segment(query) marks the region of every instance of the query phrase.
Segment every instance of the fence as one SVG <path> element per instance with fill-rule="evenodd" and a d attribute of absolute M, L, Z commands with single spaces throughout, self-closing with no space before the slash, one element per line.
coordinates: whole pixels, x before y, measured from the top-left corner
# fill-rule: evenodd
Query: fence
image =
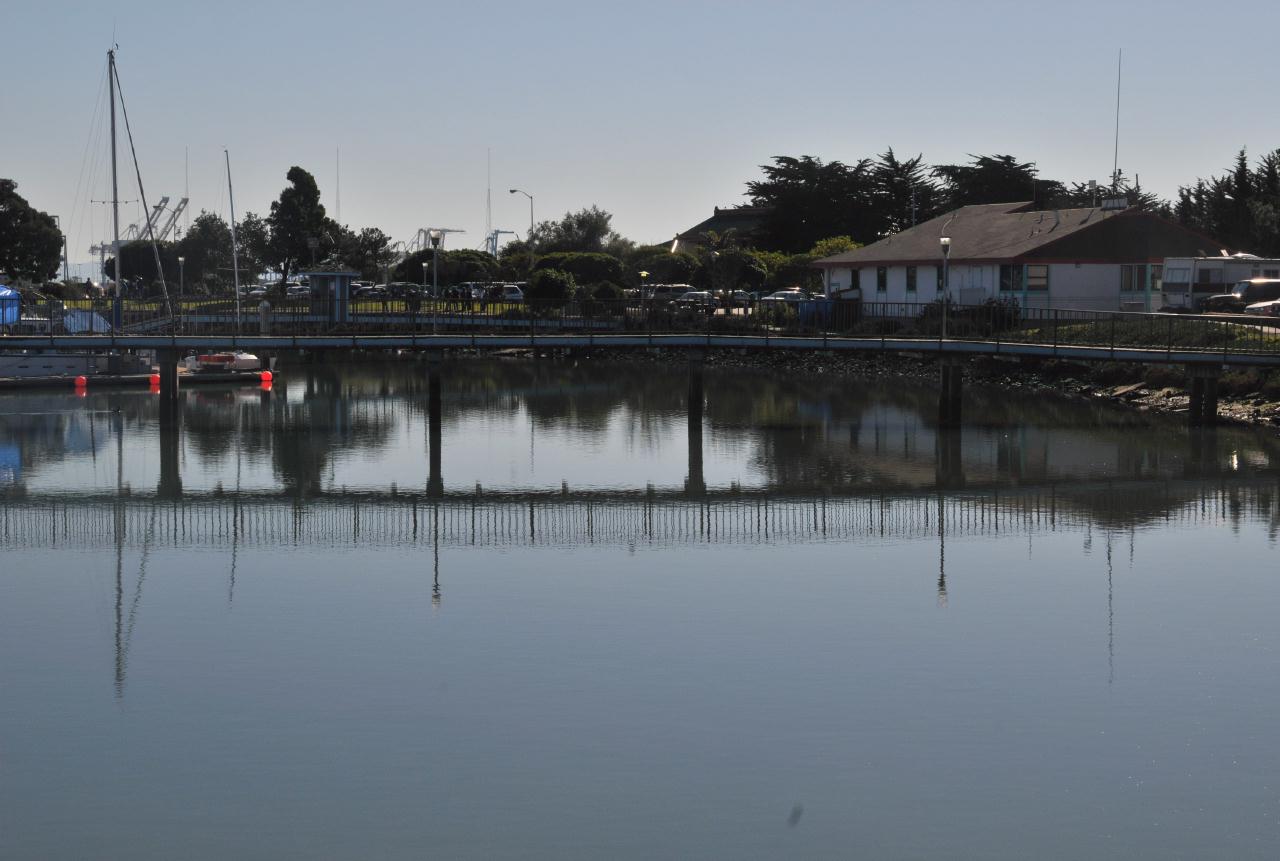
<path fill-rule="evenodd" d="M 341 304 L 310 297 L 276 299 L 264 307 L 245 302 L 238 315 L 233 298 L 219 297 L 177 301 L 115 300 L 50 301 L 6 328 L 12 334 L 78 334 L 110 331 L 122 334 L 256 335 L 413 334 L 689 334 L 791 337 L 934 339 L 1051 345 L 1210 351 L 1228 353 L 1280 353 L 1280 319 L 1250 316 L 1028 309 L 1006 301 L 967 305 L 932 303 L 871 303 L 816 300 L 798 302 L 756 301 L 744 306 L 714 309 L 663 300 L 586 300 L 517 303 L 478 299 L 355 299 Z"/>

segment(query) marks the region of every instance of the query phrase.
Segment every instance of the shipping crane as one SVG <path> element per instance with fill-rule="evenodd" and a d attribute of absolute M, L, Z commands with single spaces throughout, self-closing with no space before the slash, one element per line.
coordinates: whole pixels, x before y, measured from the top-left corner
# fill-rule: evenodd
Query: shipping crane
<path fill-rule="evenodd" d="M 503 234 L 516 235 L 515 231 L 497 229 L 493 229 L 486 237 L 485 242 L 485 250 L 496 259 L 498 255 L 499 236 Z"/>

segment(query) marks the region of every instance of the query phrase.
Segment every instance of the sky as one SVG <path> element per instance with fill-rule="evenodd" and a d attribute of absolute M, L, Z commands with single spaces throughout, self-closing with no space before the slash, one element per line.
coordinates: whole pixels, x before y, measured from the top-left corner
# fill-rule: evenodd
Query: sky
<path fill-rule="evenodd" d="M 612 214 L 614 230 L 638 242 L 665 242 L 721 207 L 745 202 L 745 186 L 774 155 L 808 156 L 851 162 L 893 148 L 901 158 L 922 154 L 929 164 L 962 163 L 969 154 L 1010 153 L 1058 181 L 1105 180 L 1113 168 L 1118 50 L 1124 49 L 1118 166 L 1161 196 L 1174 197 L 1179 185 L 1227 171 L 1241 146 L 1255 156 L 1280 146 L 1276 61 L 1244 34 L 1277 32 L 1280 4 L 1272 2 L 889 2 L 560 2 L 241 2 L 0 0 L 0 176 L 15 179 L 28 202 L 63 219 L 73 264 L 92 260 L 88 247 L 108 235 L 107 207 L 89 201 L 110 198 L 104 111 L 107 49 L 117 42 L 119 72 L 148 201 L 182 197 L 189 178 L 190 209 L 228 214 L 225 150 L 230 154 L 236 214 L 267 212 L 294 164 L 315 175 L 328 213 L 354 229 L 377 226 L 399 241 L 431 226 L 466 230 L 446 238 L 446 247 L 483 247 L 487 188 L 491 183 L 492 227 L 527 233 L 530 201 L 509 188 L 530 192 L 537 221 L 596 204 Z M 121 129 L 121 200 L 139 198 Z M 138 219 L 138 203 L 122 205 L 122 226 Z"/>

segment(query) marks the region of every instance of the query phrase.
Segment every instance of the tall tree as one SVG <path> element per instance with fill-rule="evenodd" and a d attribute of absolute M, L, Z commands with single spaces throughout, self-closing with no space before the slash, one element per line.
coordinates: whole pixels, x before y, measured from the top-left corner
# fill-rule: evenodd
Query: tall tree
<path fill-rule="evenodd" d="M 40 282 L 55 277 L 60 263 L 63 240 L 54 218 L 46 213 L 35 209 L 16 191 L 17 183 L 13 180 L 0 178 L 0 273 L 7 273 L 17 278 Z"/>
<path fill-rule="evenodd" d="M 378 228 L 365 228 L 357 232 L 344 230 L 339 237 L 339 245 L 336 254 L 342 265 L 360 273 L 362 278 L 379 280 L 383 273 L 395 260 L 396 255 L 391 248 L 391 238 Z M 420 273 L 409 280 L 416 281 L 421 277 Z"/>
<path fill-rule="evenodd" d="M 966 165 L 942 165 L 934 167 L 932 173 L 942 181 L 946 210 L 968 205 L 1034 201 L 1039 208 L 1052 207 L 1065 190 L 1060 182 L 1040 179 L 1035 164 L 1030 162 L 1023 163 L 1010 155 L 970 156 L 971 162 Z"/>
<path fill-rule="evenodd" d="M 875 185 L 875 207 L 882 221 L 880 233 L 884 235 L 895 233 L 933 217 L 940 212 L 941 197 L 937 184 L 930 176 L 929 169 L 924 165 L 921 153 L 906 161 L 899 160 L 891 147 L 873 164 L 872 174 Z"/>
<path fill-rule="evenodd" d="M 1179 222 L 1216 238 L 1227 248 L 1246 251 L 1268 257 L 1280 255 L 1280 149 L 1264 155 L 1254 168 L 1250 168 L 1246 152 L 1242 148 L 1237 155 L 1230 171 L 1222 176 L 1199 179 L 1192 185 L 1180 187 L 1174 212 Z"/>
<path fill-rule="evenodd" d="M 532 243 L 537 253 L 566 252 L 611 253 L 618 257 L 629 248 L 630 243 L 617 234 L 611 227 L 612 214 L 593 206 L 574 212 L 567 212 L 559 221 L 544 221 L 535 226 L 532 235 Z"/>
<path fill-rule="evenodd" d="M 319 260 L 326 255 L 322 245 L 332 232 L 326 222 L 325 210 L 320 201 L 320 192 L 313 176 L 301 167 L 294 166 L 289 169 L 286 178 L 290 184 L 283 189 L 278 199 L 272 203 L 268 220 L 271 236 L 270 249 L 274 263 L 281 272 L 282 280 L 287 280 L 290 273 L 313 259 Z"/>
<path fill-rule="evenodd" d="M 232 262 L 230 229 L 226 222 L 215 213 L 203 211 L 192 222 L 191 227 L 177 244 L 177 252 L 185 257 L 185 278 L 188 289 L 201 285 L 209 288 L 230 282 Z"/>
<path fill-rule="evenodd" d="M 237 241 L 239 245 L 239 264 L 242 275 L 246 281 L 256 280 L 268 267 L 271 254 L 270 226 L 267 220 L 250 211 L 237 225 Z"/>
<path fill-rule="evenodd" d="M 766 249 L 794 253 L 806 251 L 822 238 L 837 235 L 848 235 L 861 242 L 873 241 L 878 237 L 880 222 L 874 207 L 875 179 L 871 172 L 871 161 L 864 159 L 851 166 L 838 161 L 826 162 L 811 156 L 792 157 L 776 156 L 771 165 L 761 165 L 764 179 L 747 182 L 747 194 L 755 205 L 769 207 L 769 213 L 759 233 L 759 245 Z"/>

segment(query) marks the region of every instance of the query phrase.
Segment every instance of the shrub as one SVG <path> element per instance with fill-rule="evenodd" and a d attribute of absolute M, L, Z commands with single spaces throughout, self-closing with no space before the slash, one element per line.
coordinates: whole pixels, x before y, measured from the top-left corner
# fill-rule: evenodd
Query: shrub
<path fill-rule="evenodd" d="M 541 310 L 562 308 L 569 302 L 574 292 L 575 284 L 573 276 L 568 273 L 554 269 L 543 269 L 535 273 L 525 293 L 526 300 L 531 307 Z"/>
<path fill-rule="evenodd" d="M 558 270 L 569 274 L 577 281 L 583 283 L 612 282 L 616 283 L 621 281 L 623 275 L 622 264 L 616 257 L 602 253 L 572 252 L 554 252 L 541 256 L 534 265 L 535 271 L 550 270 Z"/>

